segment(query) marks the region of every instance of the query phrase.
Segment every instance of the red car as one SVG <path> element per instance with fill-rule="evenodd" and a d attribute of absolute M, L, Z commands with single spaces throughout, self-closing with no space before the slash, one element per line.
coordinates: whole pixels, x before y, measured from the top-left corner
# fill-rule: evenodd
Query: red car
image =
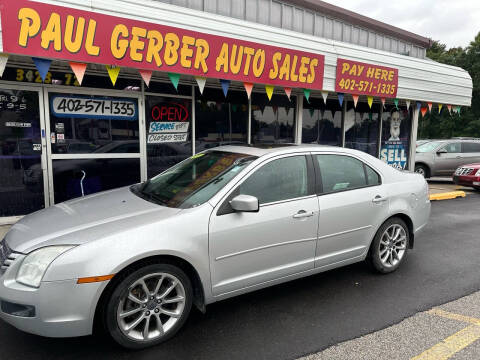
<path fill-rule="evenodd" d="M 480 162 L 475 164 L 463 165 L 457 169 L 453 175 L 453 181 L 458 185 L 466 186 L 475 188 L 476 190 L 480 190 Z"/>

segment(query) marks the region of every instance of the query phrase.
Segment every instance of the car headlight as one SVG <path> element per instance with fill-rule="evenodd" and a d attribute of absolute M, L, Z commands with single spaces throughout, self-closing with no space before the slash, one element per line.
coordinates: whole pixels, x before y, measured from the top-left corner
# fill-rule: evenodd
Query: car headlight
<path fill-rule="evenodd" d="M 480 169 L 478 170 L 477 171 L 475 175 L 476 176 L 480 176 Z"/>
<path fill-rule="evenodd" d="M 17 273 L 16 281 L 24 285 L 38 288 L 45 273 L 50 264 L 60 255 L 74 247 L 75 246 L 49 246 L 34 251 L 27 255 L 23 261 Z"/>

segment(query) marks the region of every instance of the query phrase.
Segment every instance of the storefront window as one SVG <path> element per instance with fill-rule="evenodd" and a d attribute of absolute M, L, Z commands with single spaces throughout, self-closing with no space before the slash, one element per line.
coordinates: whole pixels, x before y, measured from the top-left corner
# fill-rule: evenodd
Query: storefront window
<path fill-rule="evenodd" d="M 294 96 L 290 101 L 286 95 L 273 95 L 270 102 L 266 94 L 258 93 L 252 93 L 252 143 L 291 143 L 295 142 L 295 123 L 296 101 Z"/>
<path fill-rule="evenodd" d="M 342 110 L 338 101 L 339 100 L 327 100 L 326 107 L 323 99 L 311 98 L 309 103 L 306 99 L 304 99 L 303 108 L 302 143 L 314 143 L 335 146 L 341 146 L 342 133 L 341 135 Z"/>
<path fill-rule="evenodd" d="M 373 156 L 378 157 L 378 143 L 379 121 L 380 104 L 373 104 L 371 110 L 367 103 L 359 102 L 355 109 L 353 101 L 349 101 L 347 104 L 347 110 L 345 118 L 345 147 L 359 150 L 368 153 Z"/>
<path fill-rule="evenodd" d="M 387 106 L 382 115 L 382 140 L 380 156 L 381 160 L 398 169 L 408 169 L 410 139 L 411 133 L 411 120 L 412 112 L 410 112 L 405 108 L 397 108 L 394 106 Z"/>
<path fill-rule="evenodd" d="M 223 145 L 242 144 L 247 143 L 248 109 L 248 98 L 244 92 L 229 91 L 226 98 L 221 89 L 205 89 L 202 96 L 197 89 L 195 109 L 196 121 L 196 152 Z"/>
<path fill-rule="evenodd" d="M 49 95 L 50 105 L 50 137 L 53 154 L 76 154 L 99 153 L 139 153 L 139 133 L 138 110 L 138 100 L 133 98 L 124 98 L 81 95 L 69 95 L 54 93 Z"/>
<path fill-rule="evenodd" d="M 42 151 L 38 92 L 1 89 L 0 94 L 0 204 L 0 216 L 7 216 L 24 215 L 43 208 L 45 204 L 43 174 L 41 160 Z"/>
<path fill-rule="evenodd" d="M 148 178 L 152 178 L 172 166 L 192 155 L 191 131 L 191 126 L 192 118 L 191 113 L 192 105 L 190 99 L 177 98 L 157 96 L 146 96 L 145 100 L 146 108 L 147 155 L 147 166 Z"/>
<path fill-rule="evenodd" d="M 53 169 L 54 195 L 55 203 L 63 202 L 75 198 L 140 182 L 140 159 L 77 159 L 75 160 L 53 160 Z"/>

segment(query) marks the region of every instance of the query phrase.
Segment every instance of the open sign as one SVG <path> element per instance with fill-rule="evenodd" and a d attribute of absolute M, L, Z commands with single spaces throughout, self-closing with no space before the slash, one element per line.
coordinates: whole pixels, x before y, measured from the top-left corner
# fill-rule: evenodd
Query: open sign
<path fill-rule="evenodd" d="M 161 104 L 153 106 L 151 112 L 151 116 L 154 121 L 167 122 L 182 122 L 186 121 L 189 117 L 189 112 L 186 106 L 181 104 L 172 102 L 172 103 Z"/>

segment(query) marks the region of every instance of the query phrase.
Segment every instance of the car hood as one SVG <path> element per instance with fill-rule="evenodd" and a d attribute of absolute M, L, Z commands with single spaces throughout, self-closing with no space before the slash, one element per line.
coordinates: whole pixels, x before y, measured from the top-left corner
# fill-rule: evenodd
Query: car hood
<path fill-rule="evenodd" d="M 134 195 L 128 187 L 100 193 L 58 204 L 25 217 L 13 226 L 6 236 L 6 241 L 13 251 L 26 253 L 41 247 L 60 244 L 64 245 L 69 244 L 78 245 L 95 240 L 105 234 L 130 229 L 136 225 L 140 225 L 149 219 L 162 220 L 178 213 L 180 209 L 170 208 L 151 203 Z"/>
<path fill-rule="evenodd" d="M 465 168 L 467 168 L 480 169 L 480 163 L 471 163 L 473 164 L 468 164 L 460 166 L 460 167 Z"/>

